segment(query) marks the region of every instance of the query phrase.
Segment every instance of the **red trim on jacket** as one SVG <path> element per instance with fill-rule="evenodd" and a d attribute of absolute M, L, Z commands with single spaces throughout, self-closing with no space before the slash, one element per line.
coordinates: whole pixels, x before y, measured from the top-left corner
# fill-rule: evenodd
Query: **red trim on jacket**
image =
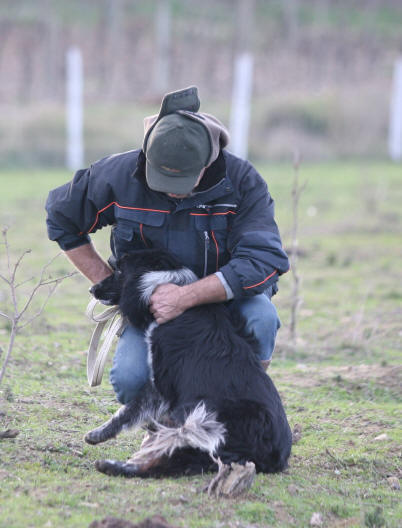
<path fill-rule="evenodd" d="M 149 247 L 143 234 L 143 225 L 144 224 L 140 223 L 140 235 L 143 242 L 147 249 L 148 247 L 149 249 Z"/>
<path fill-rule="evenodd" d="M 218 271 L 219 267 L 219 249 L 218 244 L 215 237 L 214 231 L 211 231 L 211 234 L 215 244 L 216 248 L 216 271 Z"/>
<path fill-rule="evenodd" d="M 98 211 L 96 215 L 95 221 L 91 227 L 87 232 L 89 234 L 95 227 L 98 222 L 99 218 L 99 215 L 111 206 L 114 205 L 122 209 L 136 210 L 143 211 L 158 212 L 165 213 L 169 214 L 171 212 L 167 210 L 163 210 L 144 208 L 125 206 L 123 206 L 114 201 L 110 203 L 106 206 Z M 81 231 L 80 235 L 84 233 L 82 232 Z"/>
<path fill-rule="evenodd" d="M 262 281 L 256 284 L 245 287 L 242 288 L 244 289 L 248 289 L 256 287 L 264 283 L 270 278 L 277 273 L 277 270 L 273 270 L 275 271 L 273 272 L 269 275 Z"/>

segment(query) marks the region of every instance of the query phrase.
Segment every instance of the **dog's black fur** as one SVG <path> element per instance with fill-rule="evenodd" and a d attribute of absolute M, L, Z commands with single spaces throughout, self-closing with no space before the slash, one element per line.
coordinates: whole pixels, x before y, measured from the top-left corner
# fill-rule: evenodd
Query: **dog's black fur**
<path fill-rule="evenodd" d="M 191 308 L 176 318 L 159 326 L 154 323 L 149 339 L 152 362 L 153 379 L 146 384 L 136 399 L 121 409 L 108 423 L 87 435 L 86 441 L 95 444 L 116 435 L 126 425 L 141 425 L 167 414 L 171 423 L 178 427 L 184 424 L 187 417 L 202 401 L 208 413 L 214 413 L 217 422 L 224 425 L 225 433 L 213 455 L 226 464 L 233 462 L 243 463 L 253 461 L 257 471 L 266 473 L 277 472 L 286 468 L 291 449 L 291 433 L 279 395 L 270 377 L 265 373 L 257 356 L 258 347 L 254 338 L 246 333 L 243 322 L 233 320 L 224 304 L 210 304 Z M 145 331 L 155 321 L 142 297 L 141 278 L 150 271 L 179 270 L 183 267 L 167 252 L 160 250 L 144 250 L 127 255 L 120 260 L 114 274 L 90 289 L 95 297 L 111 304 L 118 304 L 122 314 L 134 325 Z M 96 468 L 108 474 L 141 477 L 190 474 L 216 469 L 216 464 L 206 452 L 197 448 L 193 444 L 175 449 L 173 453 L 162 457 L 157 464 L 146 469 L 130 462 L 99 461 Z"/>

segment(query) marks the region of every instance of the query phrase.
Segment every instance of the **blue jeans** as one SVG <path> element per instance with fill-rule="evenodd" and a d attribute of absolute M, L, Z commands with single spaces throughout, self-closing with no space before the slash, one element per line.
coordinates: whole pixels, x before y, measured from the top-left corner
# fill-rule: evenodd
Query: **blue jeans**
<path fill-rule="evenodd" d="M 119 402 L 124 404 L 133 399 L 149 377 L 149 369 L 147 361 L 147 346 L 142 332 L 132 325 L 128 325 L 121 336 L 118 343 L 110 373 L 110 380 Z M 271 358 L 274 349 L 276 334 L 280 326 L 280 321 L 275 307 L 266 295 L 261 294 L 250 298 L 231 301 L 229 305 L 230 310 L 238 310 L 245 319 L 248 330 L 254 333 L 260 345 L 260 351 L 259 358 L 264 361 Z"/>

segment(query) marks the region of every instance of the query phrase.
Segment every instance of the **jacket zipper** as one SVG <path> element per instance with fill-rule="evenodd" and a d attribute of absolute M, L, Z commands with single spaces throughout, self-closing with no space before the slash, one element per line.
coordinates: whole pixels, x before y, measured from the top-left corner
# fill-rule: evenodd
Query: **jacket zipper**
<path fill-rule="evenodd" d="M 208 253 L 210 238 L 207 231 L 204 231 L 204 272 L 203 276 L 205 277 L 207 273 Z"/>
<path fill-rule="evenodd" d="M 225 206 L 226 207 L 230 207 L 237 208 L 238 206 L 237 204 L 219 203 L 215 204 L 208 205 L 200 204 L 195 207 L 198 208 L 208 210 L 212 208 L 213 207 L 221 207 Z"/>

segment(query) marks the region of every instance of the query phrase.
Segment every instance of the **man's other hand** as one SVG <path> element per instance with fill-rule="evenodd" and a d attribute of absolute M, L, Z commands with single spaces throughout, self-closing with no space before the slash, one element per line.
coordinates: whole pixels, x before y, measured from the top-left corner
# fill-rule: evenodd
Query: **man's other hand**
<path fill-rule="evenodd" d="M 170 283 L 168 284 L 162 284 L 156 288 L 150 299 L 150 310 L 158 324 L 162 324 L 180 315 L 185 311 L 186 307 L 183 302 L 183 298 L 182 287 Z"/>

